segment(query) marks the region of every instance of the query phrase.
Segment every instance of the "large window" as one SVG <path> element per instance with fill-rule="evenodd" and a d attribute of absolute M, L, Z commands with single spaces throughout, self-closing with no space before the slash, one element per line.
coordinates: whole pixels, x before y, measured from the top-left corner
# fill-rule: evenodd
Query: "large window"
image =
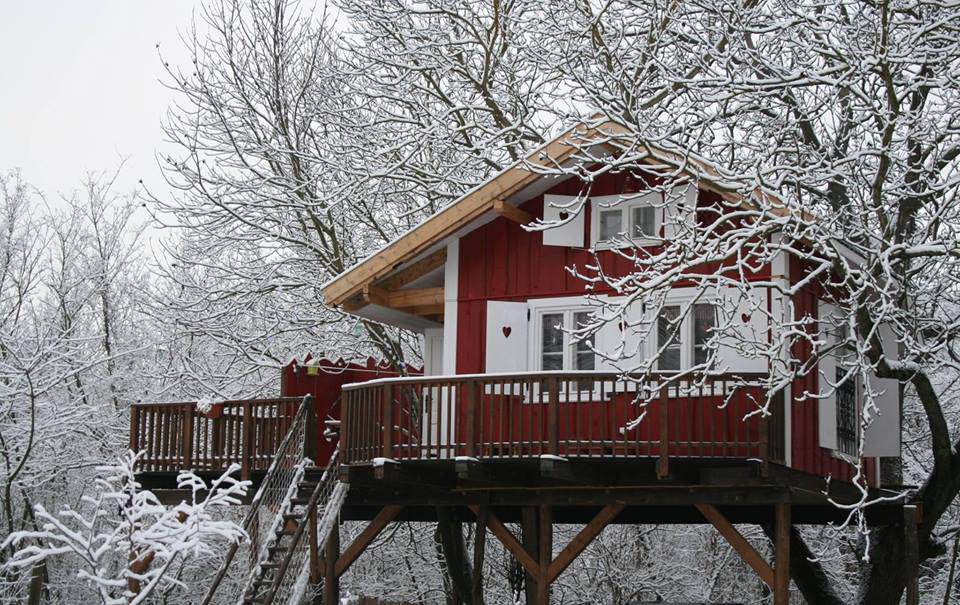
<path fill-rule="evenodd" d="M 851 378 L 846 378 L 847 371 L 838 367 L 836 371 L 837 431 L 838 448 L 843 454 L 856 455 L 858 451 L 858 425 L 855 381 Z"/>
<path fill-rule="evenodd" d="M 682 345 L 681 306 L 664 306 L 658 318 L 657 327 L 658 347 L 661 351 L 658 363 L 658 369 L 664 371 L 679 371 L 681 367 Z"/>
<path fill-rule="evenodd" d="M 539 354 L 540 370 L 545 371 L 591 371 L 596 369 L 596 357 L 586 340 L 578 340 L 571 335 L 570 331 L 588 324 L 590 320 L 590 312 L 582 309 L 571 309 L 545 312 L 539 315 Z"/>
<path fill-rule="evenodd" d="M 657 207 L 652 204 L 655 195 L 658 199 L 660 194 L 649 194 L 633 199 L 623 199 L 619 196 L 592 198 L 592 242 L 596 248 L 605 249 L 628 246 L 632 243 L 641 245 L 651 243 L 659 237 L 659 226 L 657 220 Z"/>

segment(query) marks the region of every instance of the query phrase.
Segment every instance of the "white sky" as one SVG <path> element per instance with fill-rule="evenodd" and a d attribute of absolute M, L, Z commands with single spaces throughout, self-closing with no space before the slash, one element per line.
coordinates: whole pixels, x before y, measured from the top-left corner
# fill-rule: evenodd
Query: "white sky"
<path fill-rule="evenodd" d="M 21 167 L 25 179 L 41 189 L 51 201 L 75 188 L 86 171 L 113 170 L 124 156 L 128 160 L 118 182 L 120 193 L 132 190 L 141 178 L 154 193 L 165 189 L 154 151 L 162 145 L 161 118 L 174 95 L 159 82 L 165 76 L 156 45 L 171 64 L 183 63 L 186 57 L 178 33 L 189 28 L 197 0 L 0 0 L 0 171 Z"/>

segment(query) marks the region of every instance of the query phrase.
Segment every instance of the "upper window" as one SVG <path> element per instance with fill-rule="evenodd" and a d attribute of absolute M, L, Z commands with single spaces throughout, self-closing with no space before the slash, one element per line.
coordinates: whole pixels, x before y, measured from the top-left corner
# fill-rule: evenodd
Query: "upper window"
<path fill-rule="evenodd" d="M 596 356 L 586 340 L 577 340 L 569 332 L 590 322 L 590 312 L 582 309 L 570 309 L 545 312 L 538 316 L 540 341 L 539 346 L 540 371 L 590 371 L 596 369 Z"/>
<path fill-rule="evenodd" d="M 657 207 L 652 202 L 659 200 L 659 194 L 649 194 L 630 197 L 616 195 L 592 198 L 592 243 L 596 248 L 605 249 L 628 246 L 632 244 L 647 244 L 658 239 L 659 225 L 657 219 Z"/>

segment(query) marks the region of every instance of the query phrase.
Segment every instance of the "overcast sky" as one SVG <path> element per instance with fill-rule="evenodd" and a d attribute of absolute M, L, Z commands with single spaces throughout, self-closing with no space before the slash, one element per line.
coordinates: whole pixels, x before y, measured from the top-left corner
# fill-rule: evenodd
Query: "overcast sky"
<path fill-rule="evenodd" d="M 156 46 L 159 42 L 164 58 L 180 64 L 186 56 L 177 33 L 188 29 L 197 0 L 0 0 L 0 171 L 20 167 L 26 179 L 52 198 L 74 189 L 86 170 L 114 170 L 122 157 L 128 159 L 119 184 L 128 191 L 141 179 L 152 189 L 163 188 L 154 153 L 163 140 L 159 122 L 173 95 L 159 83 L 164 75 Z"/>

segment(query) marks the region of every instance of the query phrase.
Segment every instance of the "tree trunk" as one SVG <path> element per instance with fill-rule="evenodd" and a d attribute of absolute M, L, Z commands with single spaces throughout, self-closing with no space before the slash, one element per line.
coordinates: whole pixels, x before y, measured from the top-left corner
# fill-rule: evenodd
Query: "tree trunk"
<path fill-rule="evenodd" d="M 447 597 L 447 602 L 459 605 L 483 605 L 479 603 L 474 603 L 472 585 L 473 573 L 467 554 L 463 538 L 462 523 L 458 521 L 454 521 L 448 507 L 437 507 L 437 535 L 439 539 L 451 590 Z"/>

